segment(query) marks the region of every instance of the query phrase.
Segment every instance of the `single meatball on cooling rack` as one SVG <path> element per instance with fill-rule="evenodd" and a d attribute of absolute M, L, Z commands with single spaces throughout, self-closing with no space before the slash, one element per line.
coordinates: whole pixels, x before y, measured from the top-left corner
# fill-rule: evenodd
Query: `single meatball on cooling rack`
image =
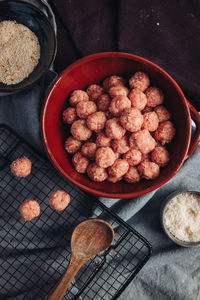
<path fill-rule="evenodd" d="M 62 190 L 56 190 L 58 191 L 54 191 L 50 196 L 49 201 L 50 206 L 55 210 L 61 211 L 63 210 L 69 205 L 70 201 L 70 195 L 66 192 Z"/>
<path fill-rule="evenodd" d="M 28 176 L 31 172 L 32 163 L 31 162 L 27 157 L 21 157 L 23 158 L 19 158 L 12 162 L 10 166 L 10 169 L 13 175 L 17 177 L 24 177 Z"/>
<path fill-rule="evenodd" d="M 33 200 L 28 200 L 23 201 L 20 206 L 19 209 L 21 217 L 26 221 L 30 221 L 35 218 L 39 216 L 40 212 L 40 206 L 37 201 Z"/>

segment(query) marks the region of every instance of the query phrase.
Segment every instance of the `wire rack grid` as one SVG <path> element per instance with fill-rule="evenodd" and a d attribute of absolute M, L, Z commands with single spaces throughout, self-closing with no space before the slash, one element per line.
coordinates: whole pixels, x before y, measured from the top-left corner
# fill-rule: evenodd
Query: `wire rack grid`
<path fill-rule="evenodd" d="M 75 225 L 88 218 L 100 218 L 110 223 L 115 230 L 115 239 L 113 244 L 108 250 L 92 259 L 80 269 L 63 299 L 84 299 L 107 300 L 116 299 L 148 260 L 151 254 L 151 246 L 144 238 L 116 215 L 102 204 L 94 197 L 79 190 L 64 180 L 53 167 L 47 159 L 40 154 L 6 126 L 0 124 L 0 300 L 44 300 L 59 281 L 67 267 L 70 256 L 70 238 Z M 41 215 L 30 222 L 26 222 L 21 219 L 19 213 L 19 206 L 24 199 L 34 199 L 39 202 L 41 209 Z M 48 203 L 49 195 L 58 188 L 67 191 L 71 197 L 70 205 L 63 212 L 58 212 L 51 209 Z M 32 174 L 24 178 L 17 178 L 11 174 L 9 166 L 12 161 L 23 156 L 29 157 L 32 162 Z"/>

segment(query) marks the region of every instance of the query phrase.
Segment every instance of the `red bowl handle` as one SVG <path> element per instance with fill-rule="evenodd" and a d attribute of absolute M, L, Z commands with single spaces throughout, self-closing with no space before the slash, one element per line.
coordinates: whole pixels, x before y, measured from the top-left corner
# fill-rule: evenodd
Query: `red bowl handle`
<path fill-rule="evenodd" d="M 200 141 L 200 115 L 197 110 L 193 107 L 191 103 L 186 99 L 189 107 L 192 120 L 195 122 L 196 126 L 195 132 L 191 140 L 189 149 L 187 154 L 186 159 L 191 155 L 198 145 Z"/>

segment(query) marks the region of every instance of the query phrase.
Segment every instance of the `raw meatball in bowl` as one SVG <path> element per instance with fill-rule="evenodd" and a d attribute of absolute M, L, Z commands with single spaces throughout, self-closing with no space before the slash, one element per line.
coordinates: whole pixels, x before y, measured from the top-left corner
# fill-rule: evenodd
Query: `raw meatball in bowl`
<path fill-rule="evenodd" d="M 75 139 L 82 141 L 88 140 L 91 136 L 92 135 L 92 131 L 87 127 L 86 122 L 85 120 L 78 120 L 74 122 L 71 127 L 71 133 Z"/>
<path fill-rule="evenodd" d="M 174 127 L 172 122 L 170 121 L 166 121 L 161 123 L 157 129 L 154 134 L 155 139 L 163 145 L 167 144 L 165 143 L 170 143 L 174 137 L 176 131 Z"/>
<path fill-rule="evenodd" d="M 144 109 L 147 104 L 147 99 L 146 95 L 139 89 L 137 88 L 130 90 L 129 96 L 128 96 L 131 101 L 132 107 L 133 107 L 141 111 L 142 110 Z"/>
<path fill-rule="evenodd" d="M 110 105 L 111 99 L 109 95 L 107 94 L 101 94 L 98 98 L 96 104 L 97 102 L 97 107 L 99 111 L 103 111 L 104 112 L 108 111 Z"/>
<path fill-rule="evenodd" d="M 89 165 L 89 160 L 85 157 L 81 154 L 83 153 L 78 152 L 75 154 L 74 155 L 72 159 L 72 162 L 74 166 L 76 171 L 79 173 L 86 173 L 88 165 Z"/>
<path fill-rule="evenodd" d="M 145 161 L 144 163 L 144 161 L 138 166 L 138 170 L 141 177 L 145 179 L 151 180 L 157 178 L 159 175 L 160 169 L 159 167 L 156 163 L 152 162 Z"/>
<path fill-rule="evenodd" d="M 127 98 L 129 97 L 123 96 L 115 96 L 117 97 L 113 98 L 109 107 L 109 110 L 113 116 L 120 116 L 122 112 L 126 109 L 131 107 L 131 101 Z"/>
<path fill-rule="evenodd" d="M 92 180 L 96 182 L 102 182 L 107 179 L 108 175 L 105 168 L 103 168 L 99 166 L 95 163 L 88 165 L 87 173 L 89 177 Z"/>
<path fill-rule="evenodd" d="M 104 90 L 108 92 L 111 87 L 120 86 L 124 86 L 126 84 L 126 80 L 123 77 L 115 75 L 111 75 L 113 76 L 107 77 L 105 80 L 104 78 L 103 85 Z"/>
<path fill-rule="evenodd" d="M 86 123 L 87 121 L 87 125 L 89 129 L 94 131 L 97 132 L 98 132 L 104 129 L 106 121 L 107 120 L 104 112 L 99 111 L 97 112 L 96 112 L 92 114 L 88 117 Z"/>
<path fill-rule="evenodd" d="M 128 96 L 129 91 L 128 88 L 127 88 L 123 86 L 114 86 L 116 87 L 111 87 L 109 90 L 109 94 L 111 98 L 113 98 L 117 96 Z"/>
<path fill-rule="evenodd" d="M 111 138 L 112 139 L 121 139 L 125 134 L 126 130 L 122 127 L 118 118 L 115 118 L 107 120 L 106 125 L 106 133 L 107 137 Z"/>
<path fill-rule="evenodd" d="M 80 150 L 82 144 L 81 141 L 80 141 L 76 139 L 72 136 L 71 136 L 66 140 L 65 145 L 65 149 L 68 153 L 73 154 Z"/>
<path fill-rule="evenodd" d="M 112 149 L 113 147 L 114 152 L 116 152 L 120 154 L 126 153 L 129 149 L 130 149 L 128 136 L 124 136 L 120 139 L 113 139 L 111 143 Z"/>
<path fill-rule="evenodd" d="M 132 108 L 130 108 L 123 111 L 121 116 L 120 118 L 120 122 L 124 129 L 125 129 L 131 132 L 135 132 L 140 130 L 142 126 L 143 122 L 143 117 L 141 113 L 138 109 Z"/>
<path fill-rule="evenodd" d="M 129 183 L 135 183 L 139 182 L 141 178 L 140 179 L 140 175 L 136 167 L 134 167 L 130 166 L 127 172 L 124 176 L 124 180 Z"/>
<path fill-rule="evenodd" d="M 162 147 L 156 147 L 151 153 L 151 161 L 156 163 L 157 164 L 161 167 L 162 167 L 166 166 L 169 162 L 170 161 L 169 154 L 166 148 Z"/>
<path fill-rule="evenodd" d="M 158 117 L 160 123 L 161 122 L 168 121 L 171 117 L 171 115 L 169 111 L 164 107 L 166 106 L 160 105 L 156 107 L 155 107 L 154 111 L 155 111 Z"/>
<path fill-rule="evenodd" d="M 146 73 L 139 71 L 140 72 L 136 72 L 129 80 L 129 84 L 130 88 L 134 89 L 135 88 L 136 88 L 142 91 L 142 92 L 146 90 L 150 84 L 150 80 L 148 75 Z"/>
<path fill-rule="evenodd" d="M 155 87 L 151 87 L 146 90 L 145 94 L 147 98 L 147 106 L 150 107 L 155 107 L 163 103 L 164 99 L 164 97 L 163 93 L 160 88 Z"/>
<path fill-rule="evenodd" d="M 107 147 L 101 147 L 97 149 L 96 154 L 96 164 L 101 167 L 103 168 L 107 168 L 113 164 L 115 162 L 116 158 L 115 154 L 112 149 L 113 148 Z"/>
<path fill-rule="evenodd" d="M 159 123 L 159 120 L 157 114 L 154 112 L 148 112 L 143 114 L 143 121 L 142 128 L 144 128 L 151 132 L 155 131 L 158 127 Z"/>
<path fill-rule="evenodd" d="M 69 101 L 71 105 L 72 106 L 76 106 L 79 102 L 83 101 L 87 101 L 89 100 L 89 96 L 88 95 L 85 91 L 81 90 L 74 90 L 71 95 L 69 99 Z"/>
<path fill-rule="evenodd" d="M 97 107 L 95 103 L 92 101 L 81 101 L 83 102 L 79 102 L 76 107 L 76 112 L 79 118 L 84 119 L 85 119 L 91 114 L 97 111 Z"/>
<path fill-rule="evenodd" d="M 141 130 L 132 134 L 129 139 L 130 145 L 133 143 L 135 143 L 138 149 L 144 154 L 146 154 L 150 152 L 154 149 L 156 145 L 156 141 L 155 140 L 151 135 L 147 129 L 142 129 L 144 130 Z M 131 141 L 132 139 L 133 141 L 133 142 Z"/>
<path fill-rule="evenodd" d="M 81 149 L 81 152 L 83 155 L 91 160 L 94 160 L 95 158 L 96 149 L 97 149 L 96 143 L 91 142 L 87 142 L 84 144 L 83 145 Z"/>
<path fill-rule="evenodd" d="M 71 124 L 77 119 L 76 109 L 74 107 L 70 107 L 64 110 L 62 115 L 63 121 L 64 123 Z"/>
<path fill-rule="evenodd" d="M 127 161 L 123 159 L 116 159 L 113 165 L 110 167 L 108 169 L 109 176 L 116 177 L 120 177 L 124 175 L 125 175 L 129 168 L 129 165 Z"/>
<path fill-rule="evenodd" d="M 96 101 L 100 95 L 102 95 L 104 92 L 103 88 L 100 86 L 96 84 L 93 84 L 89 86 L 88 87 L 86 91 L 88 95 L 90 100 L 92 101 Z"/>

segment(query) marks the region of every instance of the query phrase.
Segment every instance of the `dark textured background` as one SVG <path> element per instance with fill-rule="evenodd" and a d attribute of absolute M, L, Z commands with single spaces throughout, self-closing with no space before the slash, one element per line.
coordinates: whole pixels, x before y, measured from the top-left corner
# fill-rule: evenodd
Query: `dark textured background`
<path fill-rule="evenodd" d="M 107 51 L 119 51 L 132 53 L 146 58 L 156 63 L 163 68 L 176 80 L 183 90 L 185 94 L 198 109 L 200 109 L 200 86 L 199 82 L 200 74 L 200 1 L 190 0 L 176 1 L 170 0 L 166 1 L 154 0 L 103 0 L 99 1 L 89 0 L 49 0 L 56 14 L 58 29 L 58 52 L 55 64 L 56 70 L 59 72 L 75 60 L 86 55 L 98 52 Z"/>

